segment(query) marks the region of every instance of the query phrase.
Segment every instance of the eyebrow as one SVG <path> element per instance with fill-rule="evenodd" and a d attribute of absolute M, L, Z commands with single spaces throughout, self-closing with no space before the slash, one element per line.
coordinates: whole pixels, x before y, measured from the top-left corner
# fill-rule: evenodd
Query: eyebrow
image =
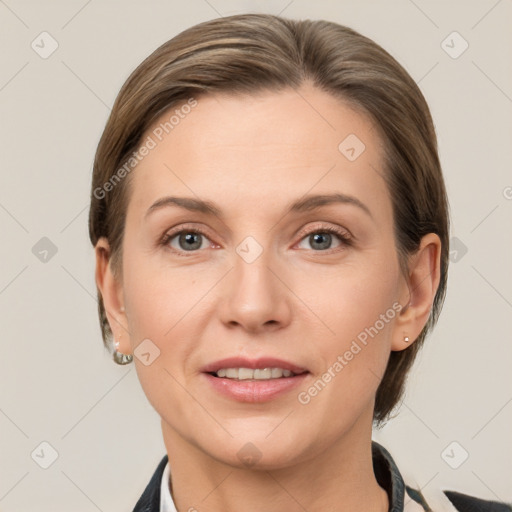
<path fill-rule="evenodd" d="M 373 219 L 373 216 L 369 208 L 356 197 L 340 193 L 333 194 L 311 195 L 302 198 L 292 203 L 288 208 L 286 214 L 293 213 L 299 213 L 313 210 L 326 205 L 335 204 L 346 204 L 355 206 L 363 211 Z M 176 206 L 191 211 L 198 212 L 223 218 L 221 210 L 213 203 L 209 201 L 186 197 L 167 196 L 159 199 L 152 204 L 146 212 L 144 217 L 146 218 L 153 212 L 165 207 Z"/>

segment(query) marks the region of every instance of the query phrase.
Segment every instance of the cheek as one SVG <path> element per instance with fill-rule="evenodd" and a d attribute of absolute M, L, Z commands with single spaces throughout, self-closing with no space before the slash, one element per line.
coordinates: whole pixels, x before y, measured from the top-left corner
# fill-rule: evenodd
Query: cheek
<path fill-rule="evenodd" d="M 123 261 L 124 278 L 123 283 L 132 349 L 135 353 L 134 362 L 140 384 L 148 400 L 159 414 L 164 415 L 167 407 L 184 418 L 189 414 L 186 404 L 189 397 L 184 391 L 180 384 L 184 382 L 183 364 L 194 350 L 193 335 L 190 331 L 191 322 L 197 312 L 194 307 L 207 290 L 196 277 L 190 278 L 191 272 L 176 269 L 162 268 L 157 261 L 141 253 L 137 254 L 133 253 Z M 143 358 L 137 358 L 138 348 L 149 339 L 150 364 L 146 365 Z"/>
<path fill-rule="evenodd" d="M 136 272 L 128 272 L 125 279 L 126 309 L 129 321 L 129 327 L 133 344 L 137 345 L 140 337 L 153 339 L 158 345 L 158 341 L 178 320 L 173 313 L 173 308 L 169 305 L 178 303 L 177 286 L 167 286 L 164 280 L 155 278 L 156 276 L 146 272 L 139 266 Z"/>
<path fill-rule="evenodd" d="M 385 259 L 374 254 L 365 258 L 355 259 L 349 264 L 333 267 L 322 275 L 316 274 L 305 277 L 305 272 L 295 284 L 296 294 L 302 298 L 318 319 L 318 324 L 324 328 L 324 335 L 332 342 L 325 345 L 337 351 L 341 350 L 361 333 L 377 323 L 378 331 L 384 333 L 390 330 L 393 321 L 382 322 L 381 315 L 386 316 L 385 320 L 393 320 L 394 316 L 393 304 L 396 300 L 398 272 L 393 258 Z"/>
<path fill-rule="evenodd" d="M 197 303 L 205 292 L 205 285 L 200 285 L 205 280 L 198 279 L 196 274 L 192 277 L 193 272 L 192 267 L 178 268 L 171 268 L 159 257 L 154 257 L 140 252 L 130 251 L 130 255 L 123 260 L 123 269 L 124 275 L 123 284 L 131 331 L 138 337 L 142 336 L 159 340 L 171 336 L 173 328 L 182 321 L 195 303 Z"/>
<path fill-rule="evenodd" d="M 323 342 L 315 347 L 321 355 L 324 369 L 316 388 L 324 395 L 331 395 L 327 402 L 340 413 L 340 418 L 346 417 L 347 411 L 360 407 L 371 399 L 379 384 L 389 358 L 394 321 L 397 315 L 396 302 L 398 271 L 392 260 L 375 259 L 371 264 L 367 261 L 364 265 L 347 267 L 338 272 L 333 272 L 325 287 L 311 286 L 307 294 L 309 307 L 320 317 L 325 327 L 324 331 Z"/>
<path fill-rule="evenodd" d="M 161 375 L 172 389 L 175 382 L 169 374 L 181 381 L 188 376 L 189 365 L 185 364 L 197 350 L 199 341 L 209 318 L 207 311 L 214 310 L 211 304 L 214 294 L 209 293 L 219 278 L 214 268 L 203 268 L 200 272 L 192 265 L 172 268 L 161 258 L 152 258 L 139 251 L 138 255 L 134 250 L 124 261 L 124 279 L 123 283 L 132 349 L 137 356 L 137 348 L 142 341 L 148 339 L 155 345 L 158 357 L 147 370 L 135 359 L 141 383 L 145 389 L 153 385 L 152 381 L 158 381 Z M 159 391 L 153 389 L 152 394 Z"/>

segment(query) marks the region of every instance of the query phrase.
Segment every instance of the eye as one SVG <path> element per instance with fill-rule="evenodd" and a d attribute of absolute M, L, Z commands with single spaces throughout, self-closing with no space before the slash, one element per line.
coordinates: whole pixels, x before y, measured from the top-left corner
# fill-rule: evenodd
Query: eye
<path fill-rule="evenodd" d="M 197 229 L 182 229 L 179 231 L 168 233 L 164 236 L 161 242 L 162 245 L 170 247 L 173 251 L 179 254 L 181 252 L 194 252 L 211 246 L 212 245 L 211 241 L 207 238 L 205 233 Z"/>
<path fill-rule="evenodd" d="M 330 227 L 326 227 L 324 226 L 308 232 L 300 241 L 307 241 L 314 250 L 321 251 L 332 249 L 333 235 L 338 239 L 339 243 L 338 247 L 343 245 L 347 246 L 351 244 L 351 238 L 348 232 L 340 228 Z"/>
<path fill-rule="evenodd" d="M 188 228 L 181 226 L 181 230 L 169 232 L 165 234 L 160 242 L 162 246 L 167 247 L 179 256 L 188 256 L 183 253 L 193 253 L 212 246 L 212 242 L 202 230 L 195 228 Z M 315 252 L 322 252 L 337 248 L 344 246 L 350 246 L 352 242 L 351 235 L 343 229 L 330 226 L 316 226 L 316 229 L 310 230 L 302 234 L 301 241 L 298 246 L 305 241 L 309 243 Z M 338 240 L 338 245 L 332 248 L 333 236 Z"/>

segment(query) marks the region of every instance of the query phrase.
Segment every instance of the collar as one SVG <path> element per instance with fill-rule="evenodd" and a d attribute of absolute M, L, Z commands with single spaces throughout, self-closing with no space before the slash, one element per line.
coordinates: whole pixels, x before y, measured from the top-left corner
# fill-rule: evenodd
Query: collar
<path fill-rule="evenodd" d="M 405 484 L 400 472 L 390 453 L 380 444 L 372 440 L 372 455 L 374 472 L 379 485 L 387 491 L 390 505 L 389 512 L 423 512 L 432 510 L 431 506 L 440 503 L 436 511 L 452 511 L 456 510 L 444 495 L 433 501 Z M 161 460 L 146 489 L 134 508 L 133 512 L 177 512 L 169 488 L 170 476 L 170 467 L 167 454 Z"/>

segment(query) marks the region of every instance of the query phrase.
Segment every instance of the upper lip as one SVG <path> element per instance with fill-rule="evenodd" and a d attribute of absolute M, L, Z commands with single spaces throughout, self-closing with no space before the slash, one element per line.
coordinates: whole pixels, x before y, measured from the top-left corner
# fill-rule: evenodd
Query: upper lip
<path fill-rule="evenodd" d="M 212 373 L 224 368 L 243 368 L 258 369 L 269 368 L 279 368 L 291 371 L 297 374 L 303 373 L 309 370 L 289 362 L 277 358 L 269 357 L 262 357 L 255 359 L 250 359 L 239 357 L 229 357 L 206 365 L 200 370 L 205 373 Z"/>

